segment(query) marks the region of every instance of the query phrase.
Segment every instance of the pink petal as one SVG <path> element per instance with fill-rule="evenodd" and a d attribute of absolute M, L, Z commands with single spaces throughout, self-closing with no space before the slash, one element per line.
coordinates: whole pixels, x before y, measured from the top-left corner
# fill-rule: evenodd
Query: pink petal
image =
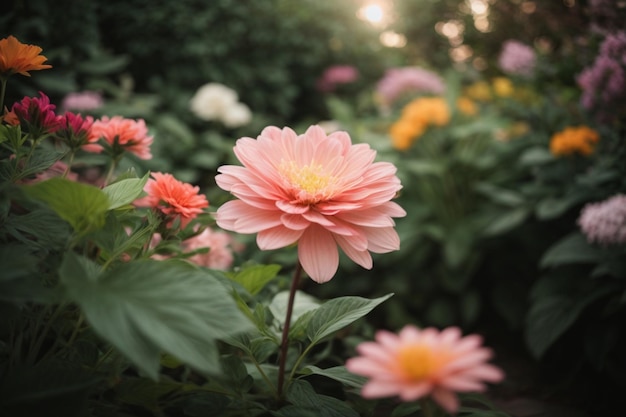
<path fill-rule="evenodd" d="M 349 237 L 347 238 L 340 235 L 335 235 L 335 239 L 336 241 L 347 256 L 356 263 L 366 269 L 371 269 L 373 265 L 373 261 L 371 256 L 367 249 L 359 250 L 353 246 L 352 242 L 355 241 Z"/>
<path fill-rule="evenodd" d="M 258 247 L 262 250 L 270 250 L 285 247 L 294 243 L 300 238 L 303 232 L 302 230 L 291 230 L 281 225 L 281 226 L 270 228 L 259 232 L 256 239 Z"/>
<path fill-rule="evenodd" d="M 455 413 L 458 409 L 459 405 L 459 401 L 454 392 L 447 390 L 443 388 L 437 388 L 431 394 L 433 399 L 445 410 L 449 413 Z"/>
<path fill-rule="evenodd" d="M 361 391 L 361 396 L 364 398 L 380 398 L 392 396 L 397 395 L 403 386 L 401 383 L 397 382 L 379 381 L 375 379 L 370 381 L 364 385 Z"/>
<path fill-rule="evenodd" d="M 389 367 L 380 363 L 369 358 L 361 357 L 355 357 L 347 360 L 345 365 L 347 370 L 355 374 L 370 377 L 374 377 L 378 379 L 384 375 L 387 375 L 389 372 Z M 392 378 L 394 376 L 388 376 L 388 378 Z"/>
<path fill-rule="evenodd" d="M 422 381 L 417 383 L 408 383 L 403 386 L 399 394 L 401 399 L 405 401 L 413 401 L 418 399 L 429 393 L 432 389 L 432 385 L 426 381 Z"/>
<path fill-rule="evenodd" d="M 306 271 L 310 278 L 319 283 L 323 283 L 332 279 L 338 268 L 339 258 L 337 246 L 330 232 L 319 226 L 312 224 L 303 234 L 298 245 L 298 257 L 304 270 Z"/>
<path fill-rule="evenodd" d="M 286 214 L 281 215 L 281 220 L 284 226 L 290 229 L 295 230 L 301 230 L 305 229 L 310 226 L 311 222 L 305 219 L 299 214 L 290 214 L 284 213 Z"/>
<path fill-rule="evenodd" d="M 371 228 L 363 227 L 362 229 L 366 234 L 369 243 L 368 248 L 371 252 L 378 253 L 386 253 L 400 249 L 400 240 L 396 231 L 393 227 L 377 228 Z"/>

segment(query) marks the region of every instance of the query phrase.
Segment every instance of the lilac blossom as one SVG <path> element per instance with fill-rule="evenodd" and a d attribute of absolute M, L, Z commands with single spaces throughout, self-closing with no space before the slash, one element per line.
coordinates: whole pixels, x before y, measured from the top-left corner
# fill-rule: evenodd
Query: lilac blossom
<path fill-rule="evenodd" d="M 578 220 L 578 224 L 589 242 L 606 245 L 611 244 L 622 244 L 626 243 L 626 195 L 618 194 L 606 200 L 596 203 L 588 203 L 582 210 Z"/>
<path fill-rule="evenodd" d="M 508 40 L 503 43 L 502 50 L 498 59 L 498 64 L 502 71 L 508 74 L 527 77 L 532 75 L 536 65 L 536 55 L 534 50 L 527 45 L 515 40 Z"/>

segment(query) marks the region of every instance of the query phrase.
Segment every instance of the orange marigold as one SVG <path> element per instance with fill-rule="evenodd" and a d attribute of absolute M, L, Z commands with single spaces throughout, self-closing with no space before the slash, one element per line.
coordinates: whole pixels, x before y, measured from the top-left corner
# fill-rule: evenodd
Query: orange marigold
<path fill-rule="evenodd" d="M 594 130 L 586 126 L 580 126 L 576 127 L 568 127 L 561 131 L 554 134 L 551 139 L 550 146 L 550 151 L 557 156 L 577 154 L 589 155 L 594 151 L 595 145 L 599 140 L 599 134 Z"/>
<path fill-rule="evenodd" d="M 0 76 L 5 77 L 17 73 L 26 76 L 30 76 L 29 71 L 47 69 L 52 66 L 44 63 L 47 59 L 44 55 L 40 55 L 42 48 L 34 45 L 23 44 L 18 39 L 13 36 L 9 36 L 8 38 L 0 39 Z"/>

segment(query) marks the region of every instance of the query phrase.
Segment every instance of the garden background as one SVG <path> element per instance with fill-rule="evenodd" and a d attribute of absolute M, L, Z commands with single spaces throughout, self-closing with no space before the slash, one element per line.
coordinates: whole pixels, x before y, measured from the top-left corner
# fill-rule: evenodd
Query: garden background
<path fill-rule="evenodd" d="M 151 160 L 130 157 L 119 162 L 122 169 L 133 168 L 139 178 L 149 171 L 168 172 L 180 180 L 196 185 L 208 198 L 212 212 L 231 198 L 215 182 L 218 166 L 238 163 L 232 151 L 238 137 L 257 137 L 265 126 L 289 126 L 301 134 L 311 125 L 348 132 L 355 143 L 366 143 L 377 151 L 377 160 L 393 162 L 403 186 L 395 200 L 408 214 L 395 220 L 401 243 L 400 251 L 374 256 L 374 267 L 367 271 L 342 256 L 337 276 L 327 283 L 301 282 L 300 290 L 319 301 L 347 295 L 375 299 L 394 292 L 394 296 L 315 351 L 322 364 L 336 364 L 380 328 L 396 331 L 407 324 L 438 327 L 459 326 L 465 333 L 481 333 L 507 377 L 486 393 L 494 408 L 474 415 L 601 416 L 622 414 L 626 382 L 626 134 L 626 2 L 606 0 L 362 0 L 326 1 L 315 0 L 109 1 L 11 1 L 0 17 L 0 38 L 15 35 L 21 42 L 41 46 L 52 69 L 9 80 L 4 105 L 45 92 L 57 107 L 99 117 L 109 114 L 144 120 L 153 140 Z M 155 383 L 146 388 L 136 374 L 125 372 L 122 383 L 109 381 L 105 387 L 79 378 L 66 383 L 52 375 L 90 355 L 90 337 L 52 371 L 35 366 L 62 349 L 53 341 L 73 332 L 57 320 L 39 342 L 42 353 L 16 368 L 4 367 L 0 391 L 15 393 L 3 400 L 18 415 L 29 415 L 25 404 L 41 401 L 48 411 L 36 415 L 151 416 L 239 415 L 233 405 L 211 397 L 181 403 L 180 386 Z M 20 263 L 11 248 L 0 251 L 4 271 L 14 271 L 1 280 L 0 360 L 11 364 L 15 329 L 52 314 L 32 306 L 41 300 L 15 281 L 57 266 L 49 260 L 63 245 L 42 252 L 41 246 Z M 252 235 L 236 235 L 229 271 L 248 265 L 282 265 L 269 285 L 274 293 L 289 288 L 289 275 L 298 258 L 292 250 L 259 251 Z M 200 87 L 216 82 L 238 111 L 228 114 L 193 110 Z M 20 236 L 37 235 L 40 224 L 19 228 L 11 221 L 15 200 L 3 185 L 2 210 L 2 244 L 8 246 Z M 337 387 L 314 379 L 328 377 L 322 373 L 309 378 L 321 394 L 347 401 L 363 415 L 386 415 L 336 393 Z M 180 366 L 171 366 L 169 378 L 180 382 Z M 394 416 L 416 415 L 417 409 L 395 410 Z M 39 271 L 26 264 L 35 258 Z M 232 373 L 247 372 L 232 364 Z M 84 168 L 81 176 L 97 175 Z M 284 410 L 271 415 L 295 415 Z M 51 392 L 58 384 L 69 388 Z"/>

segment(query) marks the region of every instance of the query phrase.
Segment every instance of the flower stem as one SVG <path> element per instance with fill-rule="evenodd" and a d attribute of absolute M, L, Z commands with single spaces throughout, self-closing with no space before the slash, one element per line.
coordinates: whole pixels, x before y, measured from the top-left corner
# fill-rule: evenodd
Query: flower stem
<path fill-rule="evenodd" d="M 421 397 L 419 401 L 422 409 L 422 413 L 423 417 L 434 417 L 434 414 L 428 397 Z"/>
<path fill-rule="evenodd" d="M 289 341 L 288 339 L 291 319 L 296 292 L 302 271 L 302 267 L 298 261 L 291 284 L 285 321 L 283 328 L 280 350 L 279 362 L 278 381 L 277 390 L 278 398 L 281 398 L 283 394 L 283 390 L 285 371 L 286 358 L 287 356 Z"/>
<path fill-rule="evenodd" d="M 7 81 L 7 77 L 0 77 L 0 115 L 4 115 L 4 101 L 6 90 Z"/>

